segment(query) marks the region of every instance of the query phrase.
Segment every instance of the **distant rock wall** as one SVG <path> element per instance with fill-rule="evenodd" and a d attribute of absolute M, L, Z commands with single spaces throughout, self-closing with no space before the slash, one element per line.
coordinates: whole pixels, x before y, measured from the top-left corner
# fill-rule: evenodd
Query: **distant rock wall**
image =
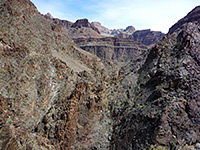
<path fill-rule="evenodd" d="M 159 31 L 152 31 L 149 29 L 147 30 L 141 30 L 135 31 L 131 36 L 130 34 L 129 38 L 134 40 L 140 43 L 143 43 L 144 45 L 151 46 L 156 44 L 163 38 L 165 34 Z"/>
<path fill-rule="evenodd" d="M 83 49 L 93 54 L 94 54 L 100 58 L 105 61 L 110 61 L 120 66 L 122 66 L 129 62 L 129 61 L 147 53 L 147 47 L 142 44 L 141 44 L 129 39 L 123 39 L 111 37 L 106 37 L 108 38 L 88 38 L 90 39 L 82 38 L 74 39 L 75 43 L 76 43 Z"/>

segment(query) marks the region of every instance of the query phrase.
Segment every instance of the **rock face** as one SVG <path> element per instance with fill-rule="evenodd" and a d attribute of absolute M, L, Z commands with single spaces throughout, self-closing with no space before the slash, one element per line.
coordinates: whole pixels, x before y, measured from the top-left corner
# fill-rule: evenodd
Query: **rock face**
<path fill-rule="evenodd" d="M 169 29 L 169 33 L 171 34 L 178 28 L 179 28 L 184 24 L 188 22 L 192 22 L 197 21 L 200 17 L 200 9 L 197 5 L 196 9 L 195 7 L 194 10 L 189 13 L 187 13 L 189 14 L 180 20 L 174 25 Z"/>
<path fill-rule="evenodd" d="M 93 25 L 90 23 L 89 23 L 88 19 L 80 19 L 78 20 L 74 23 L 71 22 L 66 20 L 62 20 L 55 18 L 49 17 L 49 15 L 45 15 L 46 19 L 55 24 L 60 25 L 65 32 L 66 35 L 68 35 L 68 37 L 72 39 L 75 38 L 89 38 L 93 37 L 94 38 L 98 38 L 103 37 L 100 34 L 99 30 Z"/>
<path fill-rule="evenodd" d="M 143 43 L 145 45 L 150 46 L 154 45 L 160 41 L 164 36 L 165 34 L 159 31 L 152 31 L 149 29 L 147 30 L 141 30 L 135 31 L 131 36 L 130 34 L 129 38 L 141 43 Z"/>
<path fill-rule="evenodd" d="M 102 26 L 100 22 L 92 22 L 91 24 L 97 28 L 101 34 L 109 34 L 110 32 L 111 31 L 107 28 L 103 26 Z"/>
<path fill-rule="evenodd" d="M 96 55 L 100 58 L 106 63 L 107 61 L 112 62 L 122 67 L 123 66 L 127 64 L 130 60 L 134 60 L 142 55 L 146 55 L 148 51 L 147 50 L 148 48 L 144 45 L 140 43 L 134 41 L 130 39 L 110 37 L 104 37 L 100 35 L 98 30 L 96 26 L 98 27 L 102 25 L 98 22 L 94 22 L 90 24 L 88 20 L 86 19 L 81 19 L 72 24 L 68 28 L 68 21 L 67 21 L 51 18 L 46 15 L 47 19 L 54 23 L 62 26 L 63 30 L 65 30 L 69 38 L 73 39 L 76 44 L 86 51 Z M 135 29 L 134 27 L 130 26 L 123 31 L 127 33 L 132 33 Z M 66 21 L 67 25 L 64 25 Z M 126 68 L 130 66 L 129 64 Z M 101 34 L 103 34 L 102 31 Z M 101 29 L 104 27 L 100 28 Z"/>
<path fill-rule="evenodd" d="M 86 27 L 91 28 L 98 33 L 100 33 L 98 29 L 93 25 L 89 23 L 88 19 L 79 19 L 81 20 L 77 20 L 71 27 L 72 28 L 77 28 Z"/>
<path fill-rule="evenodd" d="M 44 16 L 51 19 L 53 19 L 53 16 L 49 13 L 48 13 Z"/>
<path fill-rule="evenodd" d="M 115 36 L 113 37 L 121 38 L 125 38 L 134 40 L 147 46 L 152 47 L 157 43 L 163 38 L 165 34 L 159 31 L 151 31 L 150 29 L 144 30 L 134 30 L 136 29 L 132 26 L 129 26 L 125 29 L 112 30 L 111 35 Z"/>
<path fill-rule="evenodd" d="M 112 32 L 115 36 L 113 37 L 122 38 L 130 38 L 128 37 L 136 31 L 134 27 L 132 26 L 128 26 L 127 28 L 122 31 L 117 32 L 119 31 L 115 32 L 117 33 L 113 32 Z"/>
<path fill-rule="evenodd" d="M 64 30 L 65 28 L 65 30 L 70 28 L 71 27 L 73 23 L 69 21 L 65 20 L 61 20 L 56 18 L 52 18 L 54 17 L 49 13 L 48 12 L 45 16 L 47 19 L 53 23 L 54 23 L 63 27 Z"/>
<path fill-rule="evenodd" d="M 93 38 L 112 37 L 121 38 L 130 39 L 134 40 L 147 46 L 151 47 L 160 41 L 164 35 L 164 33 L 155 31 L 147 30 L 142 30 L 136 31 L 136 30 L 133 26 L 129 26 L 125 29 L 116 29 L 110 30 L 103 26 L 99 22 L 95 22 L 89 23 L 88 19 L 80 19 L 78 20 L 74 23 L 71 22 L 66 20 L 62 20 L 55 18 L 53 18 L 51 14 L 46 14 L 45 17 L 50 21 L 58 25 L 62 26 L 63 30 L 65 30 L 67 35 L 72 39 L 79 38 Z"/>
<path fill-rule="evenodd" d="M 130 33 L 133 33 L 136 29 L 132 26 L 128 26 L 124 31 L 124 32 L 132 34 Z"/>
<path fill-rule="evenodd" d="M 68 27 L 68 25 L 60 26 L 60 21 L 54 22 L 50 16 L 45 17 L 39 13 L 34 5 L 28 0 L 0 0 L 0 7 L 0 77 L 0 150 L 7 150 L 31 149 L 70 150 L 78 149 L 87 150 L 140 150 L 149 149 L 156 150 L 160 149 L 183 150 L 199 149 L 200 141 L 200 63 L 200 18 L 199 14 L 200 6 L 196 8 L 171 28 L 169 33 L 156 45 L 148 52 L 146 46 L 130 39 L 110 38 L 104 38 L 94 30 L 87 20 L 78 21 Z M 96 32 L 99 38 L 88 38 L 93 34 L 82 33 L 83 38 L 78 37 L 82 30 Z M 69 30 L 75 37 L 73 42 L 69 37 Z M 85 51 L 78 47 L 74 41 L 84 48 L 85 46 Z M 115 66 L 111 61 L 119 65 L 120 67 Z M 97 56 L 91 54 L 86 51 L 96 54 Z"/>
<path fill-rule="evenodd" d="M 117 29 L 109 30 L 112 32 L 110 34 L 116 37 L 119 37 L 120 34 L 130 35 L 134 33 L 136 30 L 133 26 L 129 26 L 125 29 Z"/>
<path fill-rule="evenodd" d="M 111 92 L 114 91 L 119 79 L 118 75 L 119 71 L 118 67 L 110 63 L 105 66 L 99 58 L 82 50 L 70 39 L 66 35 L 66 31 L 60 26 L 50 22 L 42 15 L 38 12 L 35 6 L 28 0 L 1 0 L 0 3 L 0 63 L 0 140 L 0 150 L 51 149 L 61 150 L 82 149 L 108 149 L 112 130 L 109 105 L 112 101 L 113 97 Z"/>
<path fill-rule="evenodd" d="M 66 30 L 67 35 L 72 39 L 75 38 L 98 38 L 103 37 L 100 34 L 99 30 L 96 27 L 89 23 L 88 19 L 82 19 L 78 20 L 74 23 L 71 26 L 71 27 Z"/>
<path fill-rule="evenodd" d="M 142 55 L 146 55 L 148 51 L 146 46 L 142 44 L 129 39 L 124 39 L 111 37 L 107 37 L 105 38 L 88 38 L 90 39 L 82 38 L 74 39 L 75 43 L 76 43 L 83 49 L 93 54 L 94 54 L 103 60 L 106 61 L 114 62 L 116 64 L 122 67 L 123 66 L 129 62 L 131 60 L 138 58 Z"/>
<path fill-rule="evenodd" d="M 182 19 L 170 29 L 169 33 L 163 38 L 159 44 L 152 48 L 143 66 L 138 72 L 138 80 L 133 91 L 134 95 L 132 100 L 124 102 L 120 110 L 115 113 L 116 117 L 113 126 L 112 144 L 111 149 L 116 150 L 135 149 L 139 150 L 148 149 L 165 149 L 188 150 L 197 149 L 200 141 L 200 93 L 200 80 L 199 76 L 200 68 L 200 22 L 200 18 L 199 14 L 200 6 L 198 6 L 183 19 Z"/>

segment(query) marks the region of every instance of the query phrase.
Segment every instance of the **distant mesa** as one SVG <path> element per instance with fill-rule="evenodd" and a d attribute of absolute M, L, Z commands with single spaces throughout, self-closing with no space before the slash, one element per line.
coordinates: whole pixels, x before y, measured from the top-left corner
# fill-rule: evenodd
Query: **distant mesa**
<path fill-rule="evenodd" d="M 93 25 L 90 23 L 89 23 L 88 19 L 84 18 L 85 19 L 80 19 L 75 22 L 71 27 L 74 28 L 79 27 L 77 28 L 86 27 L 91 28 L 98 33 L 100 33 L 98 29 L 99 28 L 97 28 Z"/>

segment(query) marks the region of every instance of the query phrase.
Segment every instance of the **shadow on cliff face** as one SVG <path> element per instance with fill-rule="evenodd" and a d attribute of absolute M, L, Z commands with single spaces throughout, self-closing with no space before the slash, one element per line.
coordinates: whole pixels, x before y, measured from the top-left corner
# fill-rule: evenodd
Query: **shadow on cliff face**
<path fill-rule="evenodd" d="M 184 150 L 185 149 L 198 149 L 200 136 L 199 131 L 200 127 L 199 104 L 200 93 L 199 88 L 200 82 L 199 78 L 200 64 L 199 52 L 200 34 L 199 28 L 200 26 L 199 22 L 200 18 L 198 13 L 199 7 L 197 7 L 185 17 L 173 26 L 169 33 L 165 36 L 161 42 L 151 49 L 144 64 L 138 72 L 138 81 L 134 91 L 135 96 L 129 101 L 129 106 L 122 110 L 115 119 L 113 127 L 113 140 L 111 149 L 158 149 L 156 148 Z"/>

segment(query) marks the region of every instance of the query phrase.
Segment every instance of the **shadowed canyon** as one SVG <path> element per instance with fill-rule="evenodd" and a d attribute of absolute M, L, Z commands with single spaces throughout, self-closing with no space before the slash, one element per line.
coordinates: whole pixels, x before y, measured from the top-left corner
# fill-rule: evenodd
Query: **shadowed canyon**
<path fill-rule="evenodd" d="M 87 19 L 79 19 L 75 22 L 55 18 L 49 13 L 45 15 L 41 14 L 30 0 L 0 0 L 0 150 L 200 150 L 200 6 L 196 7 L 183 18 L 173 25 L 166 34 L 159 31 L 143 30 L 136 30 L 133 26 L 129 26 L 125 29 L 109 29 L 97 22 L 90 23 Z"/>

